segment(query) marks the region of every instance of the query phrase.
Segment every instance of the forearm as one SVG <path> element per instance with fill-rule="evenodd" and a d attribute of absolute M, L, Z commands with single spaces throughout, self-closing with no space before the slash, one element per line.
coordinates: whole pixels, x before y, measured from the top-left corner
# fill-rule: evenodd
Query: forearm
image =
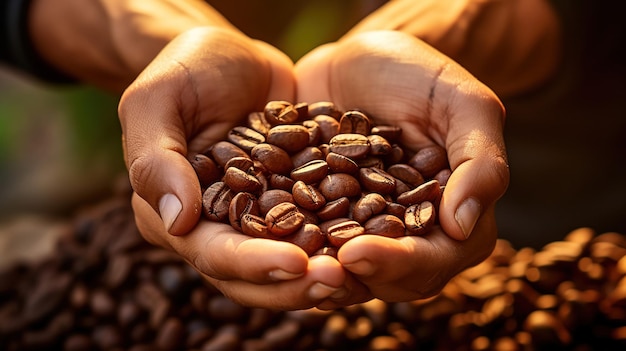
<path fill-rule="evenodd" d="M 56 69 L 73 78 L 116 92 L 121 92 L 130 83 L 170 40 L 186 30 L 200 26 L 216 26 L 236 29 L 216 11 L 201 0 L 32 0 L 29 15 L 28 27 L 33 45 L 36 51 L 42 58 Z"/>
<path fill-rule="evenodd" d="M 353 28 L 346 36 L 350 36 L 361 32 L 375 30 L 396 30 L 409 33 L 429 43 L 462 65 L 501 96 L 510 96 L 527 91 L 540 85 L 549 79 L 555 73 L 561 58 L 561 33 L 560 22 L 555 12 L 547 0 L 466 0 L 436 1 L 392 0 Z"/>

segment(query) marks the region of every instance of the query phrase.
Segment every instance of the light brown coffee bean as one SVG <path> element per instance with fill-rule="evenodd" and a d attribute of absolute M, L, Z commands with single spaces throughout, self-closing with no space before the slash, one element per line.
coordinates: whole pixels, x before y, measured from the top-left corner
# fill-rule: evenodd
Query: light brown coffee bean
<path fill-rule="evenodd" d="M 317 115 L 312 119 L 319 125 L 321 137 L 320 142 L 323 144 L 328 144 L 331 139 L 339 133 L 339 122 L 334 118 L 330 116 L 326 115 Z"/>
<path fill-rule="evenodd" d="M 293 187 L 295 183 L 295 181 L 287 176 L 273 173 L 269 178 L 269 184 L 271 188 L 279 189 L 283 190 L 288 191 L 290 192 Z"/>
<path fill-rule="evenodd" d="M 356 159 L 363 158 L 368 155 L 370 148 L 369 141 L 366 136 L 359 134 L 338 134 L 329 141 L 329 147 L 331 152 L 341 154 L 354 160 Z"/>
<path fill-rule="evenodd" d="M 333 152 L 329 152 L 325 158 L 330 170 L 334 173 L 343 173 L 355 175 L 358 174 L 359 167 L 358 164 L 351 159 L 343 155 L 338 154 Z"/>
<path fill-rule="evenodd" d="M 203 188 L 208 186 L 214 182 L 220 179 L 221 174 L 216 164 L 212 159 L 207 156 L 203 154 L 196 154 L 191 160 L 190 162 L 197 176 L 201 186 Z"/>
<path fill-rule="evenodd" d="M 385 214 L 381 214 L 373 217 L 366 221 L 364 225 L 365 234 L 372 234 L 379 235 L 387 237 L 394 238 L 400 237 L 405 235 L 406 230 L 403 220 L 393 215 Z"/>
<path fill-rule="evenodd" d="M 223 182 L 215 182 L 204 191 L 202 200 L 203 202 L 203 211 L 206 217 L 210 220 L 220 222 L 226 221 L 228 217 L 228 211 L 230 202 L 234 196 L 234 192 Z"/>
<path fill-rule="evenodd" d="M 298 209 L 295 204 L 286 202 L 277 205 L 268 211 L 265 217 L 265 222 L 269 232 L 275 235 L 280 236 L 288 235 L 298 230 L 303 224 L 305 217 Z"/>
<path fill-rule="evenodd" d="M 252 160 L 258 160 L 269 173 L 275 173 L 284 175 L 288 175 L 294 167 L 290 157 L 287 152 L 274 145 L 265 143 L 255 146 L 251 151 Z"/>
<path fill-rule="evenodd" d="M 422 174 L 426 178 L 431 178 L 436 175 L 436 173 L 445 168 L 448 168 L 447 151 L 442 147 L 437 145 L 433 145 L 421 149 L 410 159 L 408 163 Z"/>
<path fill-rule="evenodd" d="M 264 111 L 264 115 L 266 120 L 273 126 L 281 124 L 287 124 L 292 123 L 298 120 L 299 116 L 298 112 L 290 102 L 284 101 L 271 101 L 266 104 Z"/>
<path fill-rule="evenodd" d="M 277 236 L 272 235 L 269 231 L 264 218 L 255 215 L 249 214 L 244 214 L 240 220 L 242 231 L 245 234 L 253 237 L 270 239 L 277 238 Z"/>
<path fill-rule="evenodd" d="M 308 129 L 301 125 L 278 125 L 270 128 L 267 138 L 267 143 L 277 146 L 290 154 L 292 154 L 302 150 L 309 144 L 309 139 L 310 135 Z"/>
<path fill-rule="evenodd" d="M 342 197 L 331 202 L 327 202 L 325 206 L 316 212 L 317 216 L 320 221 L 326 221 L 337 218 L 343 217 L 347 217 L 349 213 L 350 207 L 350 200 L 346 197 Z"/>
<path fill-rule="evenodd" d="M 320 182 L 328 174 L 329 168 L 327 163 L 323 160 L 313 160 L 299 167 L 294 169 L 290 174 L 292 179 L 296 181 L 302 181 L 307 184 L 314 184 Z"/>
<path fill-rule="evenodd" d="M 379 135 L 386 139 L 389 143 L 395 143 L 399 142 L 402 134 L 402 130 L 400 127 L 388 125 L 377 125 L 379 126 L 374 126 L 371 130 L 370 134 L 375 135 Z"/>
<path fill-rule="evenodd" d="M 328 228 L 327 237 L 329 243 L 334 246 L 339 248 L 348 241 L 356 237 L 364 234 L 365 230 L 358 222 L 354 221 L 345 221 L 334 225 Z"/>
<path fill-rule="evenodd" d="M 328 202 L 344 197 L 350 197 L 359 196 L 361 193 L 361 187 L 359 181 L 351 175 L 343 173 L 328 174 L 320 183 L 318 187 L 321 192 Z"/>
<path fill-rule="evenodd" d="M 298 120 L 303 121 L 308 119 L 309 117 L 309 111 L 308 113 L 309 108 L 309 104 L 306 102 L 299 102 L 295 104 L 293 108 L 298 112 Z"/>
<path fill-rule="evenodd" d="M 396 185 L 396 179 L 392 176 L 383 170 L 378 168 L 371 167 L 369 168 L 361 168 L 359 171 L 359 179 L 364 188 L 372 192 L 375 192 L 381 194 L 390 194 L 395 191 Z"/>
<path fill-rule="evenodd" d="M 246 172 L 234 167 L 229 167 L 225 172 L 222 180 L 232 191 L 236 193 L 240 192 L 259 193 L 262 188 L 262 185 L 258 179 L 253 175 L 246 173 Z"/>
<path fill-rule="evenodd" d="M 237 126 L 232 128 L 227 135 L 227 140 L 229 141 L 243 150 L 248 152 L 255 146 L 261 143 L 264 143 L 266 138 L 260 133 L 251 128 L 246 127 L 242 126 Z"/>
<path fill-rule="evenodd" d="M 424 178 L 421 173 L 411 166 L 407 164 L 395 164 L 387 167 L 387 173 L 400 180 L 413 188 L 418 186 L 424 183 Z"/>
<path fill-rule="evenodd" d="M 317 251 L 323 247 L 326 243 L 326 235 L 322 232 L 318 226 L 314 224 L 306 223 L 299 230 L 294 233 L 284 237 L 282 240 L 289 242 L 298 246 L 301 248 L 310 256 Z"/>
<path fill-rule="evenodd" d="M 245 214 L 260 215 L 260 210 L 257 199 L 253 194 L 245 192 L 239 192 L 234 196 L 229 205 L 229 221 L 232 227 L 241 232 L 242 230 L 241 223 L 241 219 Z"/>
<path fill-rule="evenodd" d="M 210 154 L 213 159 L 219 166 L 223 168 L 230 159 L 237 157 L 249 157 L 249 155 L 243 150 L 237 146 L 227 141 L 220 141 L 213 145 L 209 150 Z"/>
<path fill-rule="evenodd" d="M 428 232 L 435 223 L 436 215 L 434 206 L 429 201 L 423 201 L 425 202 L 409 206 L 406 210 L 404 220 L 406 228 L 411 235 L 422 235 Z"/>
<path fill-rule="evenodd" d="M 301 124 L 308 130 L 309 134 L 309 141 L 308 145 L 311 146 L 316 146 L 320 144 L 321 138 L 322 136 L 320 127 L 318 123 L 313 120 L 306 120 Z"/>
<path fill-rule="evenodd" d="M 280 189 L 271 189 L 264 192 L 259 196 L 258 201 L 260 211 L 263 216 L 273 207 L 279 204 L 285 202 L 294 202 L 293 196 L 290 192 Z"/>
<path fill-rule="evenodd" d="M 254 161 L 248 157 L 234 157 L 228 161 L 224 167 L 224 171 L 232 167 L 236 168 L 245 172 L 245 173 L 252 174 L 252 173 L 254 166 Z"/>
<path fill-rule="evenodd" d="M 266 120 L 264 112 L 260 111 L 256 111 L 249 114 L 247 119 L 247 123 L 248 127 L 253 129 L 258 132 L 264 136 L 267 136 L 268 132 L 271 127 L 270 123 Z"/>
<path fill-rule="evenodd" d="M 344 134 L 359 134 L 367 136 L 371 130 L 370 121 L 368 117 L 363 113 L 359 111 L 347 111 L 340 117 L 339 122 L 340 126 L 339 129 L 339 133 Z"/>
<path fill-rule="evenodd" d="M 379 156 L 388 155 L 392 151 L 392 147 L 390 143 L 385 139 L 381 136 L 377 135 L 368 135 L 367 137 L 369 141 L 370 145 L 370 154 L 375 156 Z"/>
<path fill-rule="evenodd" d="M 316 187 L 309 185 L 302 181 L 296 181 L 293 187 L 292 192 L 294 201 L 301 207 L 308 210 L 315 211 L 321 208 L 326 204 L 326 200 L 320 191 Z"/>
<path fill-rule="evenodd" d="M 352 218 L 356 221 L 362 224 L 366 222 L 371 217 L 380 213 L 384 211 L 387 205 L 385 198 L 381 195 L 377 193 L 370 193 L 363 196 L 357 201 L 352 210 Z"/>
<path fill-rule="evenodd" d="M 327 101 L 317 101 L 319 102 L 309 103 L 308 110 L 309 118 L 313 118 L 319 115 L 325 115 L 335 118 L 333 119 L 338 119 L 341 117 L 342 113 L 333 102 Z"/>
<path fill-rule="evenodd" d="M 325 156 L 319 148 L 312 146 L 308 146 L 299 152 L 295 154 L 291 157 L 295 169 L 311 161 L 316 160 L 324 160 Z"/>
<path fill-rule="evenodd" d="M 408 206 L 426 201 L 433 203 L 440 197 L 441 191 L 438 181 L 433 179 L 420 185 L 416 188 L 407 192 L 400 194 L 397 198 L 397 202 L 405 206 Z"/>

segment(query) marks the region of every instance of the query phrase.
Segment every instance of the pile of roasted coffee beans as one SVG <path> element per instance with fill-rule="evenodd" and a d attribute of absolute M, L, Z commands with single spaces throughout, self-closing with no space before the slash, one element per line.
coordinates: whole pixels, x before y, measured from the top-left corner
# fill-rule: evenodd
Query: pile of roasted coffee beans
<path fill-rule="evenodd" d="M 83 210 L 70 222 L 53 255 L 34 263 L 15 264 L 0 271 L 0 349 L 8 351 L 27 350 L 132 350 L 186 350 L 207 351 L 243 350 L 292 351 L 357 350 L 392 351 L 396 350 L 495 351 L 560 350 L 585 351 L 626 349 L 626 237 L 617 233 L 596 234 L 591 229 L 581 228 L 539 250 L 528 248 L 516 250 L 506 241 L 499 240 L 492 255 L 480 264 L 459 274 L 438 295 L 425 300 L 391 303 L 376 300 L 331 311 L 313 309 L 287 312 L 239 306 L 202 282 L 198 274 L 176 255 L 149 245 L 141 238 L 135 226 L 128 191 L 119 196 Z"/>
<path fill-rule="evenodd" d="M 254 237 L 282 240 L 297 244 L 308 254 L 331 253 L 350 239 L 363 234 L 372 234 L 394 237 L 426 234 L 437 222 L 437 207 L 450 172 L 445 149 L 436 145 L 423 148 L 412 153 L 400 144 L 402 130 L 397 126 L 375 125 L 365 113 L 355 110 L 340 112 L 332 102 L 299 103 L 294 105 L 283 101 L 269 101 L 263 111 L 250 113 L 247 126 L 238 126 L 230 129 L 226 140 L 214 144 L 205 152 L 194 156 L 191 162 L 199 178 L 203 191 L 203 206 L 205 217 L 213 221 L 228 222 L 237 230 Z"/>

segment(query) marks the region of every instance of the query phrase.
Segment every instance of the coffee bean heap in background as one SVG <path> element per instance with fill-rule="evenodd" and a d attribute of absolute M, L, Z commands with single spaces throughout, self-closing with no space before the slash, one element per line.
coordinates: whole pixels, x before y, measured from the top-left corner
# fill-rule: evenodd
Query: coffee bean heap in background
<path fill-rule="evenodd" d="M 448 351 L 569 350 L 573 351 L 622 350 L 626 349 L 626 236 L 616 233 L 597 234 L 586 228 L 578 229 L 538 250 L 528 248 L 514 249 L 507 241 L 499 240 L 493 253 L 485 261 L 453 278 L 439 294 L 429 299 L 396 303 L 375 300 L 331 311 L 307 310 L 285 312 L 239 306 L 202 282 L 198 274 L 176 255 L 148 244 L 141 238 L 134 223 L 129 193 L 125 192 L 117 197 L 82 211 L 70 222 L 53 255 L 35 263 L 14 264 L 0 272 L 0 350 L 24 350 L 162 350 L 272 350 L 444 350 Z"/>
<path fill-rule="evenodd" d="M 234 228 L 250 236 L 288 241 L 300 246 L 308 254 L 331 253 L 350 239 L 363 234 L 375 234 L 394 238 L 406 235 L 421 235 L 427 233 L 437 222 L 436 208 L 450 173 L 445 149 L 435 145 L 423 148 L 413 154 L 399 144 L 402 130 L 396 126 L 374 125 L 369 117 L 362 112 L 354 110 L 340 112 L 332 102 L 300 103 L 295 105 L 282 101 L 269 101 L 263 111 L 251 113 L 248 117 L 247 126 L 239 126 L 230 130 L 226 140 L 217 143 L 201 154 L 195 155 L 191 162 L 199 178 L 203 192 L 203 206 L 205 217 L 214 221 L 230 223 Z"/>

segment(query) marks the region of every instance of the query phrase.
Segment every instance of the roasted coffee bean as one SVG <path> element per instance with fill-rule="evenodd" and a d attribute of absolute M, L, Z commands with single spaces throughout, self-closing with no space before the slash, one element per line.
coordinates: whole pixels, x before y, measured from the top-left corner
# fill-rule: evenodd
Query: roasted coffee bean
<path fill-rule="evenodd" d="M 379 126 L 374 126 L 371 130 L 370 134 L 382 136 L 386 140 L 391 143 L 395 143 L 399 142 L 402 134 L 402 130 L 400 127 L 387 125 L 377 125 Z"/>
<path fill-rule="evenodd" d="M 339 124 L 339 133 L 344 134 L 359 134 L 367 136 L 370 132 L 370 121 L 368 117 L 363 113 L 359 111 L 347 111 L 340 117 Z"/>
<path fill-rule="evenodd" d="M 242 231 L 241 223 L 241 219 L 245 214 L 260 215 L 260 210 L 257 199 L 253 194 L 245 192 L 240 192 L 235 195 L 231 201 L 229 207 L 229 221 L 232 227 L 239 231 Z"/>
<path fill-rule="evenodd" d="M 339 122 L 334 118 L 330 116 L 326 115 L 318 115 L 313 118 L 313 121 L 319 125 L 321 137 L 320 138 L 320 142 L 323 144 L 328 144 L 332 138 L 336 136 L 339 132 Z"/>
<path fill-rule="evenodd" d="M 312 256 L 321 255 L 327 255 L 332 257 L 337 258 L 338 250 L 338 248 L 331 246 L 324 246 L 312 254 Z"/>
<path fill-rule="evenodd" d="M 308 112 L 309 118 L 313 118 L 319 115 L 325 115 L 335 118 L 333 119 L 338 119 L 341 117 L 342 113 L 333 102 L 325 101 L 317 101 L 319 102 L 310 103 L 308 107 Z"/>
<path fill-rule="evenodd" d="M 274 145 L 268 144 L 260 144 L 254 147 L 251 151 L 251 155 L 254 160 L 258 160 L 269 172 L 278 174 L 287 175 L 290 173 L 293 168 L 293 164 L 290 157 L 287 152 Z"/>
<path fill-rule="evenodd" d="M 312 146 L 310 146 L 305 148 L 291 157 L 295 169 L 307 163 L 316 160 L 324 160 L 325 156 L 319 148 Z"/>
<path fill-rule="evenodd" d="M 269 180 L 269 184 L 272 188 L 279 189 L 287 191 L 291 191 L 292 188 L 295 183 L 295 181 L 287 176 L 275 173 L 271 175 Z"/>
<path fill-rule="evenodd" d="M 396 179 L 396 186 L 393 194 L 397 197 L 404 193 L 410 192 L 412 190 L 410 186 L 403 182 L 402 180 Z"/>
<path fill-rule="evenodd" d="M 207 156 L 203 154 L 196 154 L 191 160 L 190 162 L 197 176 L 202 187 L 205 187 L 220 179 L 221 176 L 217 166 L 213 160 Z"/>
<path fill-rule="evenodd" d="M 365 234 L 372 234 L 384 236 L 392 238 L 400 237 L 405 235 L 405 226 L 403 221 L 399 218 L 393 215 L 384 214 L 380 214 L 373 217 L 369 219 L 365 222 L 364 227 Z"/>
<path fill-rule="evenodd" d="M 224 182 L 215 182 L 204 191 L 202 200 L 203 202 L 203 212 L 208 219 L 219 222 L 227 221 L 228 215 L 228 211 L 230 202 L 235 194 Z"/>
<path fill-rule="evenodd" d="M 330 244 L 336 247 L 340 247 L 348 241 L 356 237 L 364 234 L 365 230 L 358 222 L 354 221 L 344 221 L 328 228 L 327 234 L 327 238 Z"/>
<path fill-rule="evenodd" d="M 310 256 L 324 246 L 326 242 L 326 235 L 322 232 L 318 226 L 314 224 L 306 223 L 299 230 L 294 233 L 284 237 L 280 240 L 286 241 L 298 246 L 306 252 Z"/>
<path fill-rule="evenodd" d="M 442 147 L 437 145 L 433 145 L 421 149 L 410 159 L 408 163 L 422 174 L 425 178 L 430 178 L 436 175 L 441 170 L 448 167 L 447 151 Z"/>
<path fill-rule="evenodd" d="M 405 157 L 405 153 L 402 147 L 396 144 L 393 144 L 390 152 L 386 155 L 384 155 L 384 163 L 387 165 L 392 165 L 404 162 Z"/>
<path fill-rule="evenodd" d="M 366 222 L 371 217 L 384 211 L 387 205 L 387 203 L 383 196 L 377 193 L 371 193 L 365 195 L 358 200 L 352 210 L 352 218 L 356 221 L 362 224 Z"/>
<path fill-rule="evenodd" d="M 353 197 L 361 194 L 361 187 L 357 179 L 348 174 L 340 173 L 330 174 L 321 181 L 318 187 L 327 201 L 332 201 L 344 197 Z"/>
<path fill-rule="evenodd" d="M 295 202 L 291 192 L 280 189 L 271 189 L 259 195 L 258 201 L 260 212 L 264 216 L 270 209 L 279 204 L 285 202 Z"/>
<path fill-rule="evenodd" d="M 367 137 L 369 141 L 370 145 L 370 154 L 375 156 L 379 156 L 388 155 L 392 151 L 392 147 L 390 143 L 385 139 L 381 136 L 377 135 L 368 135 Z"/>
<path fill-rule="evenodd" d="M 429 201 L 424 201 L 424 202 L 410 206 L 406 209 L 404 221 L 407 229 L 412 235 L 422 235 L 429 231 L 432 226 L 435 222 L 436 216 L 434 206 Z"/>
<path fill-rule="evenodd" d="M 287 124 L 292 123 L 298 120 L 299 116 L 298 112 L 291 103 L 284 101 L 271 101 L 266 104 L 264 111 L 264 115 L 266 120 L 273 126 L 281 124 Z"/>
<path fill-rule="evenodd" d="M 326 203 L 326 199 L 322 194 L 315 186 L 309 185 L 302 181 L 297 181 L 294 185 L 292 191 L 294 201 L 301 207 L 308 210 L 315 211 L 323 207 Z"/>
<path fill-rule="evenodd" d="M 439 184 L 437 180 L 431 180 L 424 183 L 410 191 L 400 194 L 397 198 L 397 202 L 402 205 L 407 206 L 420 203 L 426 201 L 433 203 L 437 201 L 441 193 L 441 189 Z"/>
<path fill-rule="evenodd" d="M 306 102 L 299 102 L 295 104 L 294 104 L 293 108 L 298 112 L 298 120 L 299 120 L 303 121 L 308 119 L 309 118 L 309 114 L 308 110 L 310 105 Z"/>
<path fill-rule="evenodd" d="M 275 206 L 266 213 L 265 220 L 265 224 L 267 225 L 268 231 L 277 236 L 283 236 L 291 234 L 300 228 L 303 224 L 304 220 L 304 216 L 293 203 L 282 203 Z"/>
<path fill-rule="evenodd" d="M 241 192 L 257 193 L 261 191 L 262 185 L 258 179 L 253 175 L 246 173 L 246 172 L 234 167 L 231 167 L 225 170 L 224 176 L 222 180 L 234 193 Z"/>
<path fill-rule="evenodd" d="M 414 168 L 407 164 L 395 164 L 387 167 L 387 173 L 400 180 L 410 186 L 414 188 L 424 183 L 425 181 L 423 176 Z"/>
<path fill-rule="evenodd" d="M 244 214 L 241 218 L 240 222 L 242 228 L 242 232 L 247 235 L 258 238 L 272 238 L 272 236 L 269 232 L 265 219 L 255 215 L 249 214 Z"/>
<path fill-rule="evenodd" d="M 449 177 L 450 179 L 451 173 L 452 173 L 450 169 L 446 168 L 438 172 L 433 178 L 439 182 L 441 186 L 445 186 L 447 184 Z"/>
<path fill-rule="evenodd" d="M 295 153 L 304 149 L 309 143 L 309 132 L 306 127 L 299 125 L 278 125 L 270 128 L 267 138 L 267 143 L 277 146 L 282 149 L 291 154 Z"/>
<path fill-rule="evenodd" d="M 267 135 L 271 126 L 267 120 L 266 120 L 264 112 L 258 111 L 249 114 L 247 121 L 248 127 L 253 129 L 258 132 L 264 136 L 268 136 Z"/>
<path fill-rule="evenodd" d="M 371 167 L 369 168 L 361 168 L 359 171 L 359 179 L 364 188 L 372 192 L 375 192 L 381 194 L 390 194 L 394 192 L 396 188 L 396 179 L 392 176 L 383 170 L 378 168 Z"/>
<path fill-rule="evenodd" d="M 314 184 L 320 182 L 323 178 L 327 176 L 329 169 L 327 162 L 323 160 L 314 160 L 292 170 L 290 174 L 291 178 L 296 181 L 302 181 L 307 184 Z"/>
<path fill-rule="evenodd" d="M 225 171 L 232 167 L 236 168 L 246 173 L 251 174 L 254 168 L 254 161 L 248 157 L 234 157 L 228 161 L 224 167 Z"/>
<path fill-rule="evenodd" d="M 330 170 L 334 173 L 345 173 L 354 175 L 358 174 L 359 168 L 358 164 L 351 159 L 343 155 L 338 154 L 331 151 L 325 158 Z"/>
<path fill-rule="evenodd" d="M 403 220 L 404 220 L 405 210 L 406 212 L 406 207 L 400 204 L 392 202 L 387 202 L 386 208 L 385 209 L 385 213 L 393 215 Z"/>
<path fill-rule="evenodd" d="M 375 156 L 365 156 L 367 157 L 356 160 L 357 165 L 361 168 L 377 168 L 383 170 L 384 170 L 385 166 L 383 159 L 379 157 Z"/>
<path fill-rule="evenodd" d="M 213 159 L 219 166 L 223 168 L 230 159 L 237 157 L 249 157 L 247 153 L 243 150 L 237 146 L 227 141 L 220 141 L 213 145 L 209 150 L 210 154 Z"/>
<path fill-rule="evenodd" d="M 368 138 L 366 136 L 359 134 L 338 134 L 329 140 L 329 147 L 331 152 L 337 153 L 353 159 L 357 159 L 365 157 L 370 152 L 370 146 Z"/>
<path fill-rule="evenodd" d="M 311 146 L 315 146 L 319 145 L 321 140 L 322 136 L 321 130 L 319 124 L 313 120 L 306 120 L 302 122 L 302 124 L 308 130 L 309 134 L 309 141 L 308 145 Z"/>
<path fill-rule="evenodd" d="M 255 146 L 266 141 L 265 136 L 251 128 L 241 126 L 237 126 L 232 128 L 227 135 L 227 140 L 229 141 L 243 150 L 248 152 Z"/>
<path fill-rule="evenodd" d="M 330 202 L 327 202 L 325 206 L 316 212 L 317 216 L 320 221 L 326 221 L 342 217 L 347 217 L 349 213 L 350 209 L 350 200 L 346 197 L 341 197 L 341 198 L 334 200 Z"/>

